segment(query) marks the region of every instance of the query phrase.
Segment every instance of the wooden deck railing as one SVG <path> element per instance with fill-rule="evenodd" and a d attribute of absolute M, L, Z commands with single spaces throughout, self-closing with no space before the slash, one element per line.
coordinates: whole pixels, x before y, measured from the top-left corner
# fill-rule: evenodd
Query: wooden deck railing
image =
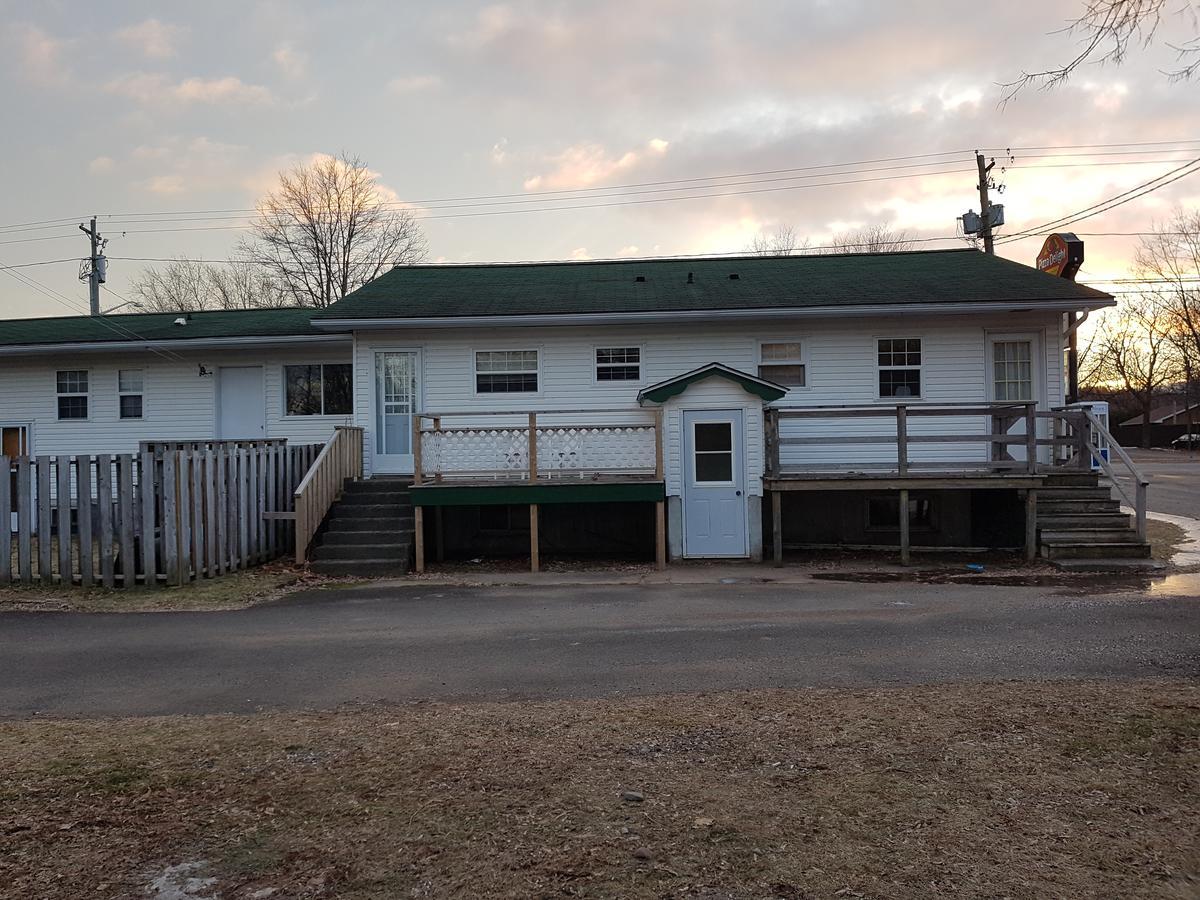
<path fill-rule="evenodd" d="M 1087 470 L 1090 456 L 1086 449 L 1087 432 L 1081 410 L 1039 412 L 1035 403 L 1001 403 L 961 405 L 823 406 L 796 408 L 767 408 L 766 417 L 767 478 L 777 478 L 808 472 L 874 471 L 907 476 L 914 470 L 953 472 L 978 471 L 1036 474 L 1047 465 Z M 860 447 L 875 445 L 894 445 L 894 459 L 857 460 L 841 458 L 835 463 L 790 463 L 781 457 L 781 449 L 790 446 Z M 791 420 L 851 420 L 856 419 L 881 420 L 874 433 L 781 434 L 781 424 Z M 986 453 L 929 459 L 914 458 L 916 449 L 933 445 L 951 446 L 961 444 L 985 445 Z M 914 429 L 914 419 L 972 419 L 989 423 L 985 431 L 957 427 L 931 432 Z M 1049 436 L 1039 436 L 1038 421 L 1051 419 L 1069 426 L 1061 430 L 1056 427 Z M 1045 466 L 1039 462 L 1039 448 L 1052 447 Z M 1024 459 L 1018 459 L 1008 450 L 1012 447 L 1022 447 Z M 1020 433 L 1012 433 L 1018 422 L 1025 425 Z"/>
<path fill-rule="evenodd" d="M 1115 487 L 1128 506 L 1134 510 L 1137 534 L 1142 541 L 1146 540 L 1146 523 L 1149 480 L 1137 468 L 1128 454 L 1113 437 L 1100 420 L 1089 410 L 1081 410 L 1086 418 L 1089 428 L 1083 432 L 1086 437 L 1089 463 L 1093 459 Z M 1126 468 L 1128 477 L 1134 482 L 1132 495 L 1123 480 L 1118 478 L 1108 454 L 1103 453 L 1102 446 L 1104 442 Z"/>
<path fill-rule="evenodd" d="M 337 426 L 294 493 L 295 521 L 295 559 L 298 565 L 306 561 L 308 549 L 316 532 L 332 505 L 341 495 L 345 480 L 361 478 L 363 473 L 363 428 L 356 426 Z"/>
<path fill-rule="evenodd" d="M 663 434 L 661 409 L 628 408 L 585 410 L 550 410 L 511 412 L 471 411 L 416 414 L 413 421 L 414 483 L 463 479 L 536 481 L 545 479 L 615 477 L 663 478 Z M 457 419 L 464 423 L 447 427 L 444 423 Z"/>

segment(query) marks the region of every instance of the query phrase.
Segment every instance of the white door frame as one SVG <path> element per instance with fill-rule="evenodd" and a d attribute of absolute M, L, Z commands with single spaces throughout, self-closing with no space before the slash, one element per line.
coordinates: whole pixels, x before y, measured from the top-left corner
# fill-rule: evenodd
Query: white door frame
<path fill-rule="evenodd" d="M 371 443 L 368 449 L 371 461 L 371 472 L 381 474 L 413 474 L 414 458 L 411 451 L 406 461 L 399 455 L 391 455 L 401 462 L 397 465 L 387 465 L 388 456 L 377 453 L 379 437 L 379 382 L 378 353 L 409 353 L 414 355 L 414 372 L 415 384 L 412 414 L 422 411 L 424 382 L 423 373 L 423 354 L 421 346 L 371 346 L 370 351 L 370 399 L 369 408 Z"/>
<path fill-rule="evenodd" d="M 1044 331 L 1036 330 L 986 330 L 985 338 L 986 395 L 989 403 L 1002 402 L 1034 402 L 1039 410 L 1049 409 Z M 1030 341 L 1031 394 L 1031 401 L 999 401 L 995 395 L 994 344 L 1000 342 Z M 1037 419 L 1034 423 L 1038 438 L 1049 437 L 1050 420 Z M 1049 462 L 1049 454 L 1053 448 L 1040 448 L 1038 452 L 1039 462 Z M 1023 460 L 1024 446 L 1010 446 L 1009 451 L 1017 450 Z"/>
<path fill-rule="evenodd" d="M 239 365 L 217 366 L 216 391 L 213 397 L 213 410 L 216 414 L 213 418 L 213 429 L 219 441 L 232 440 L 238 440 L 243 436 L 231 437 L 225 434 L 221 424 L 221 373 L 227 369 L 257 369 L 262 377 L 262 389 L 260 393 L 259 401 L 262 405 L 262 417 L 263 429 L 260 438 L 266 438 L 267 434 L 267 367 L 260 363 L 250 363 L 246 365 Z M 288 390 L 285 384 L 284 391 Z M 288 402 L 285 396 L 284 403 Z"/>
<path fill-rule="evenodd" d="M 682 544 L 684 558 L 746 558 L 749 554 L 749 541 L 746 464 L 746 414 L 742 407 L 717 409 L 702 408 L 681 410 L 681 518 L 683 526 Z M 688 506 L 689 492 L 699 489 L 722 487 L 735 490 L 741 514 L 740 546 L 728 553 L 712 554 L 690 552 L 688 546 Z M 694 435 L 695 425 L 708 423 L 732 423 L 735 438 L 732 442 L 732 480 L 728 482 L 707 482 L 698 485 L 695 480 Z"/>

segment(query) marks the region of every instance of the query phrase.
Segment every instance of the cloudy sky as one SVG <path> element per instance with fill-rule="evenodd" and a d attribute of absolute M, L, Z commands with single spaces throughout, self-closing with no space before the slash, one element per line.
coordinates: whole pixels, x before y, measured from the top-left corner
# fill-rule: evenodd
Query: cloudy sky
<path fill-rule="evenodd" d="M 225 257 L 246 220 L 210 216 L 247 210 L 283 168 L 318 154 L 345 151 L 365 159 L 386 187 L 424 216 L 432 260 L 476 262 L 742 251 L 755 234 L 788 223 L 818 246 L 839 230 L 880 220 L 930 239 L 955 235 L 955 217 L 978 204 L 971 149 L 1009 147 L 1066 149 L 1017 151 L 1002 180 L 1010 232 L 1089 206 L 1200 156 L 1200 83 L 1171 84 L 1160 74 L 1173 60 L 1166 49 L 1136 54 L 1123 68 L 1088 66 L 1054 93 L 1025 92 L 1003 107 L 998 83 L 1069 58 L 1077 43 L 1058 31 L 1083 0 L 1015 0 L 974 9 L 957 2 L 610 0 L 603 3 L 325 2 L 0 2 L 0 96 L 4 96 L 0 267 L 44 262 L 16 270 L 48 288 L 53 298 L 10 276 L 0 278 L 0 316 L 60 315 L 87 308 L 75 261 L 87 248 L 74 223 L 94 213 L 111 239 L 108 306 L 118 303 L 145 262 L 121 258 Z M 1080 233 L 1141 231 L 1164 219 L 1175 204 L 1200 205 L 1200 174 L 1075 226 Z M 1126 271 L 1134 237 L 1087 237 L 1088 273 L 1103 277 Z M 1178 141 L 1181 149 L 1091 156 L 1078 145 Z M 1031 263 L 1041 237 L 1000 246 L 1003 254 Z M 469 206 L 455 199 L 487 195 L 525 202 Z M 624 186 L 668 181 L 670 192 L 631 194 Z M 1169 20 L 1162 37 L 1183 39 L 1187 24 Z"/>

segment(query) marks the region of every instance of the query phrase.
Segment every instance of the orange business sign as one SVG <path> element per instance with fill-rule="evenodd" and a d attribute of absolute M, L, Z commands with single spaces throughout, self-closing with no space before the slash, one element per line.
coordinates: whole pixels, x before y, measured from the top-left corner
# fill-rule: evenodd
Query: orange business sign
<path fill-rule="evenodd" d="M 1036 268 L 1055 277 L 1063 277 L 1073 280 L 1080 268 L 1084 259 L 1083 242 L 1071 233 L 1056 233 L 1048 236 L 1036 260 Z"/>

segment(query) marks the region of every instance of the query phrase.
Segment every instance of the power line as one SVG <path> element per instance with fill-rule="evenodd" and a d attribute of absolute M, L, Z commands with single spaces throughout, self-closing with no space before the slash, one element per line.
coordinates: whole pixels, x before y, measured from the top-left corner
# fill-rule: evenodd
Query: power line
<path fill-rule="evenodd" d="M 79 257 L 65 258 L 52 260 L 48 260 L 19 264 L 0 266 L 0 270 L 17 269 L 41 266 L 67 262 L 78 263 L 80 259 Z"/>
<path fill-rule="evenodd" d="M 1043 229 L 1058 229 L 1109 210 L 1167 185 L 1197 171 L 1196 167 L 1200 162 L 1199 157 L 1185 164 L 1133 188 L 1093 205 L 1042 224 L 1010 235 L 1006 235 L 1002 242 L 1007 243 Z"/>

